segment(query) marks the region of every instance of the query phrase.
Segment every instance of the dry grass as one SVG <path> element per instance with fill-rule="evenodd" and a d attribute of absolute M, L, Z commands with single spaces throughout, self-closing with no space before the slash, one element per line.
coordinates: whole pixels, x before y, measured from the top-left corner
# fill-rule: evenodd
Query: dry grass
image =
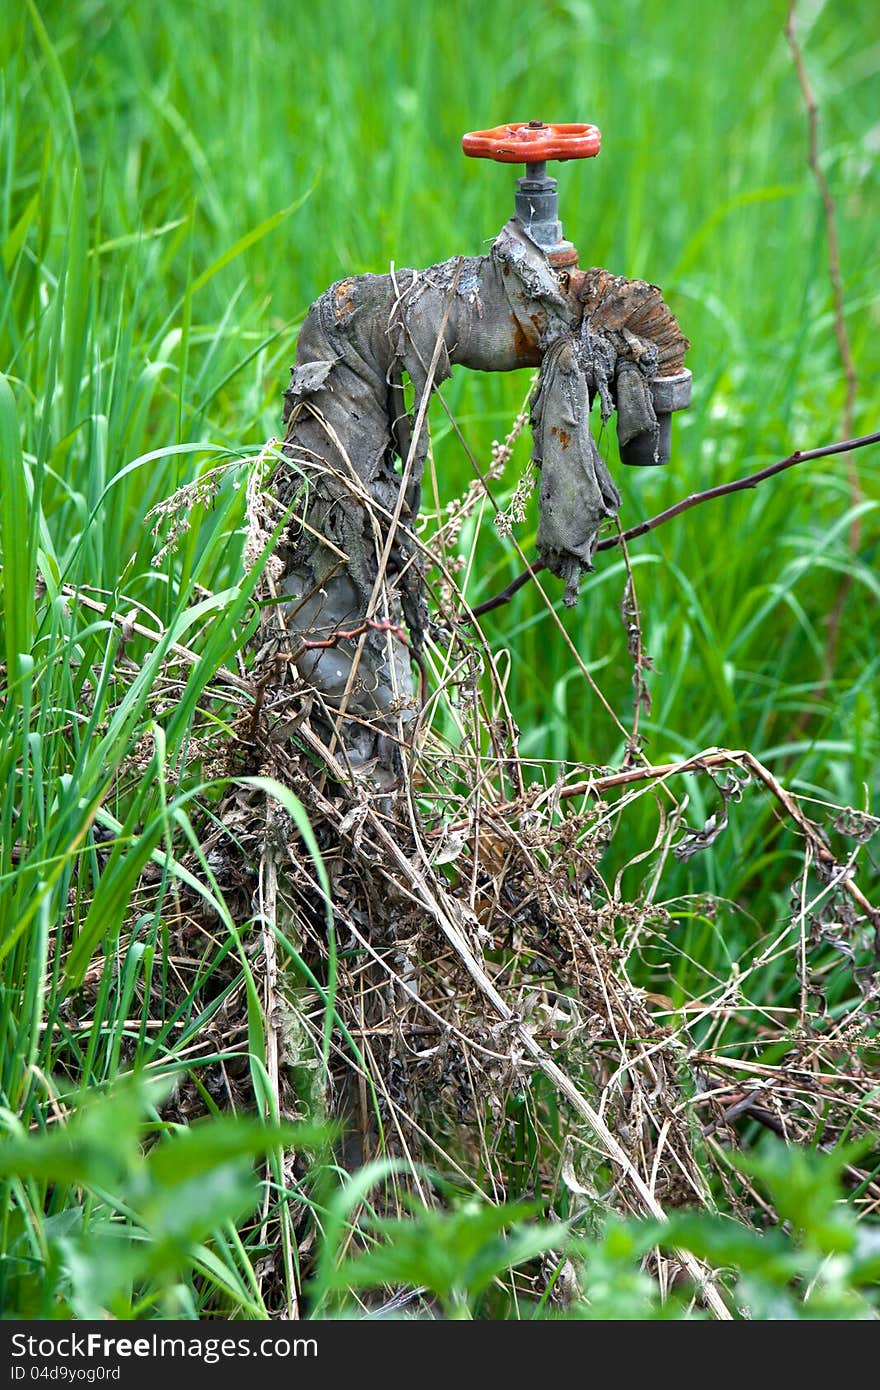
<path fill-rule="evenodd" d="M 824 1146 L 876 1130 L 880 1107 L 870 1063 L 876 980 L 870 966 L 879 918 L 858 886 L 858 867 L 877 822 L 866 815 L 794 795 L 748 750 L 711 749 L 679 763 L 652 766 L 639 752 L 635 726 L 625 769 L 537 763 L 519 756 L 515 716 L 505 694 L 506 653 L 492 652 L 463 597 L 450 544 L 491 492 L 484 479 L 436 517 L 420 536 L 436 606 L 423 666 L 422 713 L 401 789 L 390 797 L 349 776 L 341 749 L 333 752 L 310 727 L 309 714 L 321 697 L 301 682 L 283 642 L 263 642 L 255 670 L 235 678 L 238 743 L 249 769 L 291 788 L 308 814 L 328 879 L 323 888 L 302 829 L 273 801 L 239 789 L 228 799 L 210 848 L 220 884 L 242 883 L 241 864 L 259 865 L 259 891 L 239 895 L 241 915 L 260 921 L 259 974 L 268 1026 L 266 1063 L 280 1114 L 319 1108 L 343 1121 L 339 1160 L 352 1169 L 382 1155 L 405 1160 L 389 1183 L 388 1200 L 408 1189 L 432 1201 L 419 1174 L 426 1163 L 496 1200 L 533 1190 L 566 1211 L 616 1209 L 659 1217 L 681 1205 L 714 1208 L 721 1192 L 725 1209 L 758 1220 L 767 1204 L 730 1163 L 730 1152 L 761 1127 L 798 1144 Z M 758 797 L 769 797 L 800 850 L 789 915 L 779 923 L 756 924 L 754 953 L 721 971 L 691 961 L 698 988 L 678 999 L 635 981 L 674 973 L 677 904 L 663 901 L 668 861 L 711 849 L 732 816 L 747 815 Z M 610 842 L 627 843 L 629 811 L 646 797 L 656 805 L 654 844 L 632 844 L 627 867 L 606 883 L 601 866 Z M 270 490 L 250 487 L 251 554 L 280 518 Z M 686 786 L 696 776 L 709 785 L 719 809 L 703 827 L 688 828 Z M 636 602 L 630 595 L 624 607 L 636 682 L 644 677 Z M 832 971 L 849 975 L 846 1005 L 828 1012 L 824 982 Z M 532 1154 L 519 1175 L 511 1166 L 511 1138 L 518 1125 L 529 1137 Z M 862 1210 L 875 1211 L 880 1190 L 867 1173 L 852 1172 Z M 798 981 L 798 1005 L 774 1006 L 780 975 Z M 271 573 L 263 580 L 267 632 L 279 623 Z M 702 905 L 722 931 L 735 906 L 716 900 Z M 627 899 L 621 881 L 637 865 L 642 891 Z M 724 1305 L 709 1281 L 704 1294 L 719 1316 Z M 681 1256 L 694 1278 L 703 1277 L 690 1256 Z"/>

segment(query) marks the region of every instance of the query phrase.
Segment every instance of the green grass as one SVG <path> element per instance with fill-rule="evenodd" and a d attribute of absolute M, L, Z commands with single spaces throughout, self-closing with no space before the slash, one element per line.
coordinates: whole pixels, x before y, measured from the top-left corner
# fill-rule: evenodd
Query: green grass
<path fill-rule="evenodd" d="M 236 667 L 258 617 L 243 569 L 243 466 L 276 432 L 299 320 L 334 278 L 479 251 L 512 211 L 512 171 L 460 156 L 461 133 L 508 119 L 590 119 L 604 129 L 601 158 L 559 168 L 562 216 L 583 261 L 660 282 L 693 343 L 694 408 L 676 423 L 672 465 L 656 472 L 620 469 L 612 439 L 603 440 L 623 490 L 625 527 L 690 493 L 838 436 L 845 388 L 835 343 L 822 206 L 806 165 L 806 119 L 777 4 L 548 3 L 327 5 L 101 0 L 62 5 L 0 0 L 0 522 L 5 699 L 0 712 L 0 1114 L 7 1129 L 50 1127 L 59 1079 L 101 1086 L 132 1065 L 192 1077 L 210 1110 L 218 1071 L 241 1065 L 241 1087 L 269 1115 L 254 972 L 196 834 L 239 769 L 223 763 L 230 713 L 220 669 Z M 878 791 L 878 450 L 857 454 L 862 498 L 855 504 L 840 459 L 805 464 L 760 489 L 702 507 L 630 547 L 654 700 L 641 725 L 647 756 L 659 763 L 714 746 L 747 747 L 797 792 L 865 810 Z M 823 161 L 838 210 L 847 322 L 860 379 L 855 430 L 875 430 L 878 416 L 878 22 L 874 5 L 839 1 L 811 7 L 800 32 L 822 115 Z M 663 872 L 679 955 L 641 964 L 643 981 L 681 1000 L 699 993 L 706 972 L 748 957 L 784 917 L 799 857 L 768 799 L 752 789 L 714 850 Z M 622 735 L 580 678 L 538 597 L 527 589 L 485 623 L 494 646 L 512 651 L 509 699 L 528 757 L 619 766 Z M 619 608 L 626 572 L 614 554 L 603 557 L 564 626 L 626 727 L 632 720 L 632 675 Z M 443 390 L 477 458 L 485 462 L 520 406 L 528 379 L 460 373 Z M 190 1312 L 221 1306 L 259 1317 L 248 1252 L 227 1228 L 214 1242 L 227 1274 L 202 1274 Z M 461 554 L 477 549 L 467 596 L 475 604 L 504 586 L 520 567 L 510 545 L 476 522 L 461 533 Z M 656 804 L 647 796 L 635 802 L 601 869 L 635 897 L 646 869 L 626 866 L 655 837 Z M 176 546 L 159 560 L 151 507 L 221 464 L 215 493 L 192 506 Z M 189 873 L 217 911 L 216 939 L 182 952 L 174 893 Z M 435 402 L 434 445 L 443 504 L 465 489 L 471 471 Z M 248 990 L 251 1036 L 228 1043 L 209 1027 L 232 991 Z M 833 673 L 823 685 L 829 616 L 845 579 L 849 584 Z M 717 809 L 704 780 L 689 779 L 692 824 Z M 37 1250 L 42 1230 L 20 1188 L 12 1202 Z M 528 458 L 523 437 L 498 497 L 505 502 Z M 790 1002 L 797 983 L 782 975 L 758 1002 Z M 147 863 L 156 870 L 152 897 L 137 886 Z M 703 912 L 706 892 L 737 905 Z M 173 643 L 198 657 L 167 665 Z M 123 626 L 131 613 L 159 642 Z M 862 531 L 857 554 L 848 540 L 854 514 Z M 535 516 L 517 538 L 530 552 Z"/>

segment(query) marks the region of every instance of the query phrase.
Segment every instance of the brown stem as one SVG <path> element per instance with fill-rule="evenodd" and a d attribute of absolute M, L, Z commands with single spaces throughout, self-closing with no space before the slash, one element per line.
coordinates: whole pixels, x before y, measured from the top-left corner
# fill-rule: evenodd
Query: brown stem
<path fill-rule="evenodd" d="M 351 641 L 362 636 L 371 630 L 381 633 L 390 633 L 404 645 L 411 646 L 408 635 L 402 626 L 390 620 L 367 619 L 350 629 L 335 629 L 326 639 L 300 639 L 302 650 L 327 649 L 335 646 L 341 641 Z M 294 659 L 298 659 L 302 652 L 296 652 Z"/>
<path fill-rule="evenodd" d="M 828 252 L 828 272 L 832 291 L 834 329 L 846 382 L 846 395 L 841 420 L 841 432 L 850 436 L 854 427 L 854 409 L 858 386 L 858 378 L 846 325 L 841 265 L 835 201 L 820 161 L 819 132 L 819 109 L 810 83 L 803 52 L 795 33 L 796 0 L 791 0 L 785 32 L 794 60 L 808 123 L 808 164 L 820 193 L 823 206 Z M 842 578 L 829 620 L 822 679 L 813 693 L 816 700 L 823 694 L 834 671 L 843 610 L 853 581 L 848 571 Z M 854 460 L 846 458 L 851 505 L 857 506 L 863 495 L 857 467 Z M 861 519 L 857 515 L 851 522 L 849 537 L 850 548 L 854 553 L 858 551 L 861 538 Z M 800 720 L 800 728 L 810 716 L 808 711 Z"/>
<path fill-rule="evenodd" d="M 828 267 L 834 305 L 834 327 L 847 387 L 842 423 L 845 435 L 852 432 L 855 401 L 858 388 L 858 379 L 846 325 L 836 208 L 820 159 L 819 148 L 819 109 L 812 90 L 802 50 L 795 33 L 796 0 L 791 0 L 786 28 L 786 37 L 791 48 L 807 115 L 809 136 L 808 163 L 820 193 L 824 210 L 828 251 Z M 854 464 L 851 476 L 854 498 L 858 501 L 862 495 Z"/>
<path fill-rule="evenodd" d="M 650 656 L 644 651 L 641 615 L 635 581 L 627 545 L 623 538 L 618 516 L 614 518 L 621 537 L 621 547 L 627 575 L 627 579 L 621 604 L 621 618 L 627 633 L 627 650 L 633 662 L 633 682 L 635 693 L 635 703 L 632 728 L 624 766 L 630 766 L 640 752 L 639 735 L 639 725 L 642 708 L 649 716 L 651 711 L 651 697 L 644 673 L 653 669 Z"/>

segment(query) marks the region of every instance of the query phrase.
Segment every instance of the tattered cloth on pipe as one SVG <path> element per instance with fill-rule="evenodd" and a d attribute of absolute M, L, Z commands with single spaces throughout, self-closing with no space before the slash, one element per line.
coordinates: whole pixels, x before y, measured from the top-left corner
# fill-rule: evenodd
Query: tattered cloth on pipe
<path fill-rule="evenodd" d="M 417 708 L 409 660 L 422 644 L 428 618 L 424 595 L 424 564 L 413 532 L 428 446 L 427 428 L 414 442 L 415 422 L 425 398 L 459 364 L 482 372 L 541 366 L 539 389 L 532 405 L 535 463 L 542 469 L 538 547 L 545 564 L 566 582 L 566 604 L 575 603 L 579 575 L 591 566 L 600 527 L 617 513 L 621 499 L 589 430 L 590 404 L 598 393 L 604 421 L 616 407 L 622 435 L 656 427 L 649 381 L 669 369 L 684 340 L 656 288 L 597 271 L 560 276 L 515 218 L 504 227 L 486 256 L 453 258 L 422 271 L 406 270 L 341 279 L 313 304 L 298 336 L 297 359 L 285 397 L 283 456 L 272 486 L 292 518 L 278 550 L 284 576 L 279 586 L 285 602 L 267 625 L 267 648 L 285 641 L 299 672 L 321 698 L 362 722 L 345 740 L 351 756 L 358 741 L 368 758 L 373 729 L 403 735 Z"/>
<path fill-rule="evenodd" d="M 617 515 L 621 497 L 589 429 L 592 401 L 598 394 L 603 425 L 616 409 L 619 447 L 644 434 L 657 446 L 659 428 L 651 386 L 656 377 L 680 372 L 688 343 L 655 284 L 613 276 L 600 267 L 586 273 L 579 294 L 584 310 L 578 329 L 556 337 L 544 355 L 537 394 L 532 403 L 533 461 L 541 470 L 537 547 L 543 564 L 566 582 L 565 604 L 572 607 L 577 601 L 579 576 L 591 568 L 601 526 Z"/>
<path fill-rule="evenodd" d="M 579 320 L 581 306 L 564 293 L 540 250 L 513 220 L 503 229 L 488 256 L 455 258 L 420 271 L 408 269 L 349 278 L 332 285 L 311 308 L 299 335 L 297 360 L 285 398 L 285 460 L 274 484 L 281 502 L 294 505 L 295 517 L 283 549 L 290 622 L 295 631 L 326 634 L 364 619 L 372 598 L 390 520 L 404 486 L 403 504 L 385 572 L 391 620 L 405 619 L 415 649 L 420 648 L 427 621 L 423 590 L 423 565 L 411 531 L 421 503 L 421 481 L 428 448 L 427 428 L 413 445 L 414 422 L 428 384 L 430 364 L 439 346 L 431 390 L 448 377 L 455 363 L 490 372 L 539 363 L 544 346 Z M 394 639 L 370 632 L 360 658 L 370 691 L 356 690 L 348 707 L 361 713 L 399 703 L 390 684 L 408 688 L 406 651 L 398 653 L 395 683 L 387 666 Z M 331 658 L 309 651 L 297 661 L 302 674 L 336 697 L 349 681 L 346 643 L 338 643 Z M 414 400 L 407 402 L 407 378 Z M 411 464 L 404 480 L 401 464 Z"/>
<path fill-rule="evenodd" d="M 532 403 L 533 461 L 541 470 L 537 547 L 542 561 L 552 572 L 565 580 L 565 604 L 572 607 L 577 601 L 579 576 L 591 567 L 601 524 L 616 515 L 622 500 L 589 429 L 591 380 L 581 358 L 579 338 L 573 334 L 557 339 L 545 355 L 536 396 Z"/>

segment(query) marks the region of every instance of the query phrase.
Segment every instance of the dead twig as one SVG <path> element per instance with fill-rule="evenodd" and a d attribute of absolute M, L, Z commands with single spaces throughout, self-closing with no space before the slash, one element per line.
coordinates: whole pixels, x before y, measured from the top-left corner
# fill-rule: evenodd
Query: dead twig
<path fill-rule="evenodd" d="M 615 535 L 599 540 L 596 551 L 606 551 L 644 535 L 702 503 L 753 488 L 762 482 L 800 463 L 837 454 L 846 454 L 862 448 L 880 443 L 880 431 L 868 435 L 849 439 L 810 450 L 797 450 L 788 456 L 754 473 L 700 492 L 691 494 L 653 517 Z M 461 620 L 467 622 L 479 618 L 505 604 L 526 584 L 546 567 L 537 560 L 496 595 L 471 609 Z"/>
<path fill-rule="evenodd" d="M 608 790 L 640 782 L 665 780 L 673 776 L 729 765 L 747 769 L 772 793 L 804 836 L 814 856 L 833 872 L 841 871 L 839 885 L 864 913 L 875 929 L 880 930 L 880 911 L 872 905 L 848 874 L 843 872 L 819 827 L 804 814 L 793 797 L 766 766 L 747 749 L 731 750 L 713 748 L 678 763 L 642 766 L 554 788 L 546 794 L 565 800 L 583 796 L 601 797 Z M 497 817 L 510 818 L 525 808 L 517 802 L 495 804 L 492 811 Z M 442 833 L 447 835 L 466 828 L 469 823 L 462 821 L 445 826 Z M 538 803 L 529 803 L 529 810 L 534 811 Z"/>
<path fill-rule="evenodd" d="M 401 625 L 388 620 L 367 619 L 350 629 L 335 629 L 326 639 L 311 639 L 301 638 L 301 647 L 306 650 L 330 648 L 345 640 L 352 640 L 362 636 L 370 630 L 393 634 L 398 641 L 407 646 L 411 646 L 409 636 Z M 293 659 L 297 659 L 301 653 L 297 652 Z"/>

